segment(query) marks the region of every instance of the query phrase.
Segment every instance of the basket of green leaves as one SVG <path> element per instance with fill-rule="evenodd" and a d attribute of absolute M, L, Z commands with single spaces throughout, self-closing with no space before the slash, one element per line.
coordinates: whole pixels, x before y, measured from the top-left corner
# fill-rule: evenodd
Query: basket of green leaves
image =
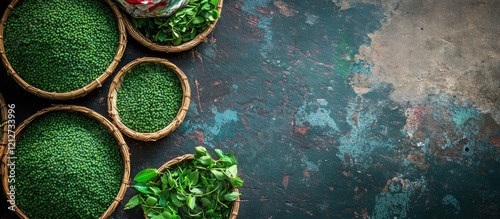
<path fill-rule="evenodd" d="M 204 147 L 200 146 L 195 148 L 195 154 L 188 154 L 173 159 L 156 169 L 151 168 L 142 170 L 134 177 L 135 185 L 132 186 L 140 193 L 131 198 L 125 206 L 125 209 L 131 209 L 140 206 L 142 209 L 146 218 L 156 219 L 173 218 L 171 219 L 190 218 L 224 218 L 235 219 L 238 214 L 241 193 L 240 195 L 238 188 L 242 186 L 243 182 L 238 176 L 237 161 L 234 155 L 215 149 L 219 159 L 215 161 Z"/>
<path fill-rule="evenodd" d="M 16 214 L 22 218 L 98 218 L 103 219 L 109 217 L 121 201 L 128 186 L 130 173 L 130 156 L 127 145 L 118 129 L 108 120 L 93 110 L 81 106 L 67 105 L 58 105 L 43 109 L 22 122 L 15 130 L 16 138 L 15 147 L 4 151 L 1 167 L 3 188 L 10 204 L 11 210 L 15 210 Z"/>
<path fill-rule="evenodd" d="M 124 20 L 116 4 L 110 0 L 42 0 L 12 0 L 5 12 L 0 23 L 0 54 L 2 62 L 10 76 L 24 89 L 33 94 L 43 98 L 61 100 L 78 98 L 87 94 L 104 83 L 105 79 L 111 75 L 121 59 L 127 43 Z"/>
<path fill-rule="evenodd" d="M 152 50 L 164 52 L 179 52 L 191 49 L 202 42 L 207 42 L 207 36 L 211 33 L 220 17 L 222 10 L 223 0 L 190 0 L 188 4 L 174 13 L 173 15 L 166 17 L 135 18 L 126 15 L 125 25 L 129 34 L 140 43 Z"/>
<path fill-rule="evenodd" d="M 146 141 L 154 141 L 164 137 L 173 131 L 181 124 L 187 113 L 190 101 L 190 88 L 188 80 L 184 73 L 174 64 L 165 59 L 150 57 L 143 57 L 135 60 L 124 66 L 116 75 L 111 84 L 108 95 L 108 112 L 113 121 L 120 130 L 129 137 L 139 140 Z"/>

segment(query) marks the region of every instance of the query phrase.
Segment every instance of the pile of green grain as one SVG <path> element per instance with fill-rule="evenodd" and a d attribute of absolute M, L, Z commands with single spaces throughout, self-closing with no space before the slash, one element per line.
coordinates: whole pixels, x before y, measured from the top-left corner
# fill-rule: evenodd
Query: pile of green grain
<path fill-rule="evenodd" d="M 17 158 L 15 162 L 16 175 L 15 182 L 11 185 L 15 186 L 16 204 L 29 218 L 97 218 L 108 209 L 118 193 L 124 172 L 123 163 L 117 141 L 98 122 L 81 114 L 64 111 L 57 111 L 44 114 L 33 121 L 22 131 L 16 144 L 15 154 Z"/>
<path fill-rule="evenodd" d="M 23 0 L 15 6 L 7 21 L 4 31 L 4 42 L 7 58 L 18 75 L 29 84 L 43 91 L 64 93 L 79 89 L 87 85 L 104 73 L 115 56 L 119 41 L 119 33 L 116 19 L 113 13 L 105 1 L 101 0 Z"/>
<path fill-rule="evenodd" d="M 156 132 L 168 126 L 173 120 L 177 114 L 181 106 L 182 102 L 183 93 L 180 81 L 177 75 L 165 65 L 152 63 L 143 63 L 130 70 L 125 76 L 120 88 L 117 93 L 117 110 L 123 124 L 129 128 L 138 132 L 145 133 L 149 133 Z"/>

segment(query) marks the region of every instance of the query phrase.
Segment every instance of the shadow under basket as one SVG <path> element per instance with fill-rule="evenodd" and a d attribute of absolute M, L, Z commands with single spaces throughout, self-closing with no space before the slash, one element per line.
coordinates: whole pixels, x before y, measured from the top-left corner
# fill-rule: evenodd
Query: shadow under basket
<path fill-rule="evenodd" d="M 213 30 L 215 28 L 216 24 L 220 18 L 217 18 L 213 23 L 208 26 L 206 30 L 200 33 L 193 39 L 176 46 L 162 45 L 153 42 L 142 34 L 142 33 L 136 30 L 132 25 L 130 20 L 130 16 L 125 12 L 121 10 L 123 14 L 124 20 L 125 25 L 128 33 L 136 40 L 141 44 L 152 50 L 156 51 L 169 53 L 186 51 L 191 49 L 196 46 L 202 42 L 207 42 L 207 37 Z M 222 12 L 223 0 L 218 1 L 217 9 L 220 15 Z"/>
<path fill-rule="evenodd" d="M 152 57 L 142 57 L 130 62 L 121 69 L 114 78 L 110 86 L 108 97 L 108 112 L 111 118 L 120 131 L 126 135 L 134 139 L 144 141 L 155 141 L 166 136 L 180 126 L 186 115 L 189 107 L 191 93 L 188 79 L 184 73 L 177 66 L 165 59 Z M 142 63 L 155 63 L 164 65 L 177 75 L 181 85 L 183 94 L 182 97 L 182 102 L 175 117 L 167 126 L 157 132 L 145 133 L 136 131 L 124 125 L 119 116 L 117 105 L 118 92 L 125 77 L 131 70 Z"/>
<path fill-rule="evenodd" d="M 159 168 L 156 170 L 159 172 L 163 172 L 167 169 L 174 166 L 179 164 L 185 161 L 189 161 L 194 160 L 194 155 L 192 154 L 186 154 L 172 159 L 164 164 Z M 233 203 L 232 205 L 231 212 L 228 219 L 236 219 L 239 211 L 240 203 L 240 198 L 238 197 Z M 239 192 L 239 191 L 235 186 L 234 189 L 235 192 Z M 144 219 L 149 219 L 146 214 Z"/>
<path fill-rule="evenodd" d="M 20 124 L 16 129 L 15 133 L 20 134 L 22 130 L 28 126 L 33 120 L 44 114 L 55 111 L 63 111 L 76 112 L 95 120 L 106 129 L 106 131 L 112 135 L 118 144 L 124 167 L 124 171 L 120 187 L 118 193 L 111 204 L 106 211 L 102 213 L 99 219 L 106 219 L 111 215 L 122 200 L 129 185 L 130 177 L 130 156 L 129 149 L 123 137 L 117 128 L 113 124 L 100 114 L 88 108 L 80 106 L 70 105 L 57 105 L 40 110 Z M 0 169 L 1 171 L 3 188 L 8 200 L 12 200 L 9 195 L 10 189 L 8 185 L 8 178 L 9 172 L 7 164 L 10 162 L 9 149 L 5 148 L 1 161 L 2 161 Z M 20 218 L 27 219 L 29 218 L 22 210 L 15 205 L 12 205 L 16 213 Z"/>
<path fill-rule="evenodd" d="M 65 100 L 78 98 L 86 95 L 96 88 L 101 87 L 104 82 L 114 71 L 123 56 L 127 44 L 125 23 L 124 25 L 124 19 L 117 6 L 112 0 L 104 0 L 109 6 L 116 18 L 119 34 L 119 43 L 114 57 L 107 69 L 97 78 L 85 86 L 72 91 L 61 93 L 42 90 L 31 85 L 19 76 L 9 61 L 7 56 L 6 56 L 4 44 L 4 31 L 7 20 L 11 12 L 13 11 L 16 4 L 22 2 L 22 0 L 13 0 L 8 6 L 4 14 L 0 23 L 0 58 L 7 71 L 7 74 L 13 78 L 23 89 L 37 96 L 48 99 L 59 100 Z"/>

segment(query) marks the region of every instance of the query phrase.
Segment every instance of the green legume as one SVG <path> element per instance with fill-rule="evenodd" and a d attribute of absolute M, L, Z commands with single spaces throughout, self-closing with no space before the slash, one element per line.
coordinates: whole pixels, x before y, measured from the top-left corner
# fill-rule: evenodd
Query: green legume
<path fill-rule="evenodd" d="M 123 124 L 135 131 L 145 133 L 156 132 L 164 128 L 170 124 L 177 114 L 181 106 L 183 93 L 181 85 L 177 75 L 166 66 L 161 64 L 149 63 L 142 63 L 134 68 L 125 76 L 120 89 L 117 93 L 117 107 L 118 113 Z"/>
<path fill-rule="evenodd" d="M 29 218 L 98 218 L 112 203 L 118 192 L 124 172 L 122 160 L 117 142 L 99 123 L 81 114 L 62 111 L 57 111 L 45 114 L 35 120 L 23 130 L 16 144 L 16 178 L 15 182 L 16 204 Z"/>
<path fill-rule="evenodd" d="M 50 92 L 68 92 L 82 88 L 103 74 L 112 61 L 119 43 L 119 36 L 116 18 L 105 2 L 101 0 L 24 0 L 15 6 L 7 21 L 4 32 L 5 38 L 4 43 L 7 57 L 12 66 L 22 79 L 31 85 L 42 90 Z"/>

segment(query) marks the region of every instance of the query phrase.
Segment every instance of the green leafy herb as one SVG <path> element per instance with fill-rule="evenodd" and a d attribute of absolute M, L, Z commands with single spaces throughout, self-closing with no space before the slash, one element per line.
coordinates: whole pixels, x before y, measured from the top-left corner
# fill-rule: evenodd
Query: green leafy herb
<path fill-rule="evenodd" d="M 137 182 L 147 182 L 153 179 L 158 176 L 158 173 L 156 169 L 152 168 L 147 168 L 149 169 L 145 169 L 140 172 L 134 177 L 134 181 Z"/>
<path fill-rule="evenodd" d="M 234 187 L 241 187 L 243 182 L 237 175 L 237 163 L 234 155 L 225 153 L 221 150 L 217 149 L 215 151 L 219 158 L 215 161 L 204 147 L 199 146 L 195 148 L 195 160 L 185 161 L 174 167 L 169 168 L 159 174 L 156 169 L 146 169 L 137 174 L 134 180 L 137 183 L 133 186 L 140 193 L 131 198 L 125 206 L 125 209 L 130 209 L 140 205 L 146 215 L 151 218 L 228 218 L 230 214 L 231 204 L 242 195 L 238 192 L 234 191 Z"/>
<path fill-rule="evenodd" d="M 136 195 L 134 196 L 133 196 L 125 206 L 124 209 L 131 209 L 139 205 L 141 201 L 140 199 L 140 195 Z"/>

